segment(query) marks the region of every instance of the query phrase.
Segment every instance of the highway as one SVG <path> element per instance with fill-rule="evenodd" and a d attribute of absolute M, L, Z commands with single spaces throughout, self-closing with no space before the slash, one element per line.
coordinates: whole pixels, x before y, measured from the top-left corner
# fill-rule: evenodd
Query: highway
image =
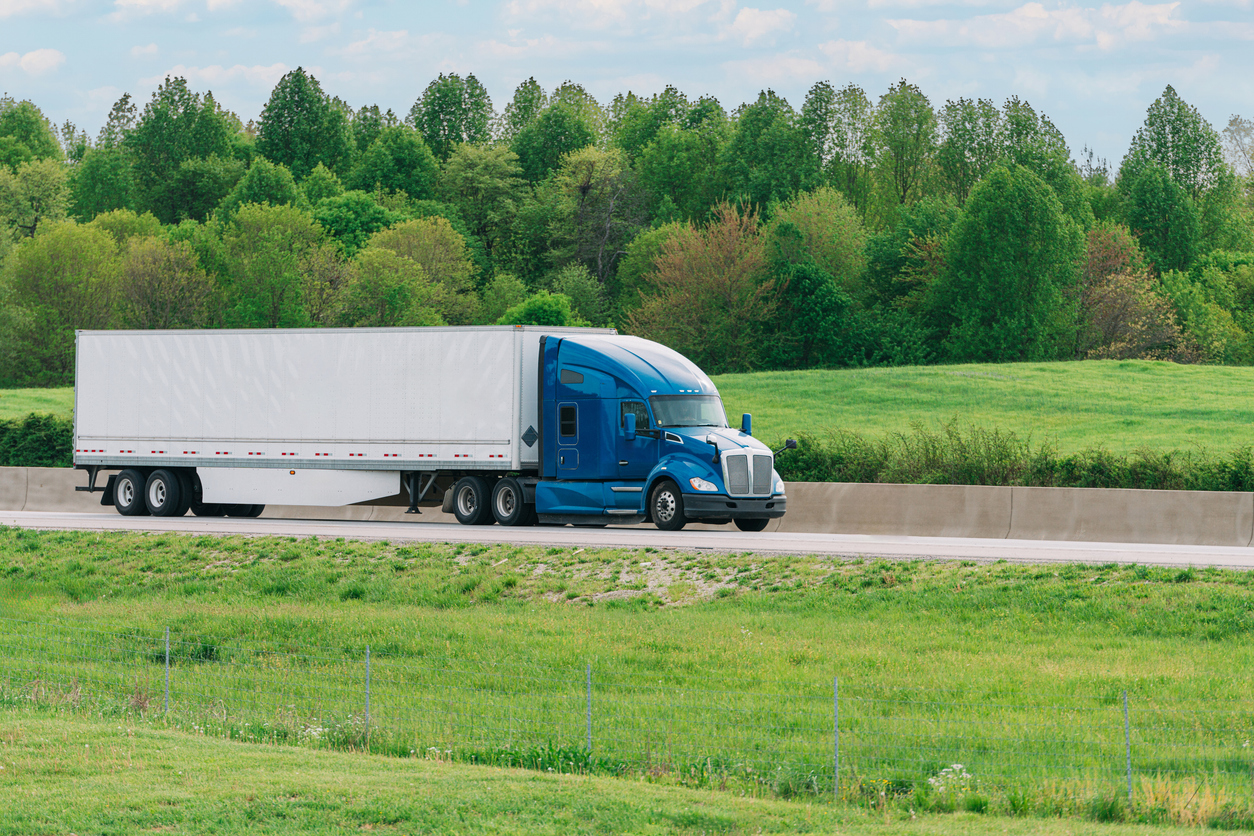
<path fill-rule="evenodd" d="M 971 560 L 981 562 L 1006 561 L 1028 563 L 1136 564 L 1254 569 L 1254 548 L 1215 546 L 1137 544 L 1082 542 L 770 532 L 746 533 L 735 529 L 664 532 L 647 526 L 602 528 L 466 526 L 426 521 L 383 522 L 282 519 L 125 517 L 99 513 L 0 511 L 0 525 L 49 530 L 176 532 L 198 534 L 343 538 L 367 540 L 498 543 L 593 548 L 646 548 L 722 552 L 752 552 L 762 554 L 796 554 L 826 557 L 877 557 L 899 559 Z"/>

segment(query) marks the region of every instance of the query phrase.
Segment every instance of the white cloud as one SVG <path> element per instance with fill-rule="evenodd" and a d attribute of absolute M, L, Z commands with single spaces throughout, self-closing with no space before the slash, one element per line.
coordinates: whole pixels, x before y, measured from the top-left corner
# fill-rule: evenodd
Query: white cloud
<path fill-rule="evenodd" d="M 1041 41 L 1052 41 L 1056 43 L 1093 44 L 1104 50 L 1132 41 L 1152 40 L 1162 34 L 1186 26 L 1186 22 L 1173 18 L 1180 3 L 1176 2 L 1149 5 L 1133 0 L 1125 5 L 1105 5 L 1100 8 L 1075 6 L 1048 8 L 1038 2 L 1027 3 L 1007 13 L 980 15 L 965 20 L 949 19 L 928 20 L 892 19 L 886 21 L 896 29 L 902 41 L 916 44 L 977 47 L 988 49 L 1010 49 L 1026 47 Z"/>
<path fill-rule="evenodd" d="M 739 77 L 748 85 L 760 88 L 801 82 L 807 83 L 823 76 L 827 69 L 824 65 L 815 60 L 795 55 L 779 54 L 758 58 L 725 62 L 722 66 L 729 74 Z M 747 97 L 747 101 L 753 101 L 753 97 Z"/>
<path fill-rule="evenodd" d="M 0 54 L 0 67 L 18 67 L 29 75 L 36 76 L 52 71 L 65 62 L 65 55 L 56 49 L 39 49 L 23 54 L 12 52 Z"/>
<path fill-rule="evenodd" d="M 143 14 L 172 11 L 180 5 L 181 0 L 115 0 L 114 6 L 121 11 Z"/>
<path fill-rule="evenodd" d="M 276 4 L 290 12 L 297 21 L 306 22 L 317 20 L 328 16 L 346 11 L 352 4 L 352 0 L 273 0 Z"/>
<path fill-rule="evenodd" d="M 785 9 L 778 9 L 766 11 L 749 7 L 741 8 L 728 30 L 728 35 L 741 41 L 745 46 L 749 46 L 778 32 L 786 32 L 791 29 L 796 18 L 794 13 Z"/>
<path fill-rule="evenodd" d="M 515 39 L 508 43 L 492 40 L 480 42 L 476 46 L 479 51 L 491 57 L 513 59 L 536 56 L 569 55 L 586 50 L 590 47 L 606 46 L 585 41 L 575 42 L 562 41 L 550 35 L 532 39 Z"/>
<path fill-rule="evenodd" d="M 167 77 L 173 76 L 186 78 L 190 82 L 200 82 L 208 84 L 221 84 L 239 81 L 271 89 L 289 69 L 284 63 L 276 63 L 268 66 L 246 66 L 238 64 L 228 67 L 213 65 L 203 67 L 176 65 L 160 75 L 140 80 L 142 84 L 151 86 L 163 83 Z"/>
<path fill-rule="evenodd" d="M 0 18 L 6 17 L 32 11 L 42 11 L 56 14 L 61 11 L 59 0 L 0 0 Z"/>
<path fill-rule="evenodd" d="M 159 51 L 158 47 L 155 43 L 151 43 L 145 46 L 135 46 L 131 48 L 130 53 L 131 57 L 140 57 L 150 55 L 156 55 Z"/>
<path fill-rule="evenodd" d="M 671 19 L 688 15 L 704 6 L 711 5 L 722 7 L 727 5 L 728 0 L 511 0 L 504 5 L 505 14 L 514 17 L 528 19 L 545 12 L 554 12 L 563 19 L 591 28 L 600 28 L 644 21 L 654 18 Z"/>
<path fill-rule="evenodd" d="M 314 26 L 302 28 L 299 38 L 299 43 L 312 43 L 339 34 L 340 30 L 339 22 L 325 26 Z"/>
<path fill-rule="evenodd" d="M 370 29 L 365 38 L 351 43 L 345 47 L 329 51 L 333 54 L 348 57 L 375 56 L 384 53 L 395 53 L 408 47 L 410 42 L 410 36 L 407 30 L 381 31 Z"/>
<path fill-rule="evenodd" d="M 830 58 L 835 68 L 860 73 L 868 70 L 883 73 L 903 65 L 904 60 L 901 56 L 872 47 L 867 41 L 834 40 L 819 45 L 819 49 Z"/>

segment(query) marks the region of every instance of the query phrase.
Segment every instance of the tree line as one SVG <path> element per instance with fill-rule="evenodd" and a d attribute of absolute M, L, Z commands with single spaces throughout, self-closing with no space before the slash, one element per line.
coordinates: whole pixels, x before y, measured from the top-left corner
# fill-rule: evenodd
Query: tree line
<path fill-rule="evenodd" d="M 673 87 L 647 98 L 626 93 L 603 105 L 572 81 L 550 92 L 528 78 L 499 112 L 475 76 L 439 75 L 403 117 L 374 105 L 352 108 L 299 68 L 280 79 L 258 119 L 245 123 L 179 77 L 167 78 L 143 107 L 124 94 L 94 139 L 67 122 L 58 128 L 30 101 L 0 98 L 0 384 L 57 386 L 72 380 L 75 328 L 290 327 L 516 323 L 609 325 L 672 345 L 711 372 L 945 362 L 1131 358 L 1237 364 L 1254 362 L 1254 234 L 1250 161 L 1254 124 L 1236 116 L 1220 134 L 1169 86 L 1152 105 L 1117 169 L 1086 149 L 1075 155 L 1047 116 L 1020 99 L 931 102 L 920 88 L 902 79 L 875 99 L 855 85 L 814 84 L 798 110 L 770 90 L 729 112 L 712 97 L 692 99 Z"/>

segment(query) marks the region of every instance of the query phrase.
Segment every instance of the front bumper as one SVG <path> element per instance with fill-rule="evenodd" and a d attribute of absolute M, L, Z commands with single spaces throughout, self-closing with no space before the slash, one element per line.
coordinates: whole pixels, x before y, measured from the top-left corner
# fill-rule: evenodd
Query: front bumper
<path fill-rule="evenodd" d="M 732 498 L 725 495 L 685 493 L 683 499 L 685 516 L 691 519 L 715 518 L 720 519 L 771 519 L 783 517 L 786 511 L 786 495 L 779 495 L 765 499 L 754 499 Z"/>

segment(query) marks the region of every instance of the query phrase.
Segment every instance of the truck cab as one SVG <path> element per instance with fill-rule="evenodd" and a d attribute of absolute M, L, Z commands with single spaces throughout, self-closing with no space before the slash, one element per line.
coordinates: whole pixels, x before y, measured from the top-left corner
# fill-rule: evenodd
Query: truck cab
<path fill-rule="evenodd" d="M 648 340 L 618 335 L 542 336 L 539 355 L 539 470 L 534 497 L 540 523 L 606 524 L 651 521 L 666 531 L 681 529 L 687 522 L 734 523 L 743 530 L 758 531 L 787 511 L 784 484 L 774 469 L 772 451 L 752 435 L 747 415 L 739 430 L 729 427 L 718 391 L 708 376 L 678 352 Z"/>

